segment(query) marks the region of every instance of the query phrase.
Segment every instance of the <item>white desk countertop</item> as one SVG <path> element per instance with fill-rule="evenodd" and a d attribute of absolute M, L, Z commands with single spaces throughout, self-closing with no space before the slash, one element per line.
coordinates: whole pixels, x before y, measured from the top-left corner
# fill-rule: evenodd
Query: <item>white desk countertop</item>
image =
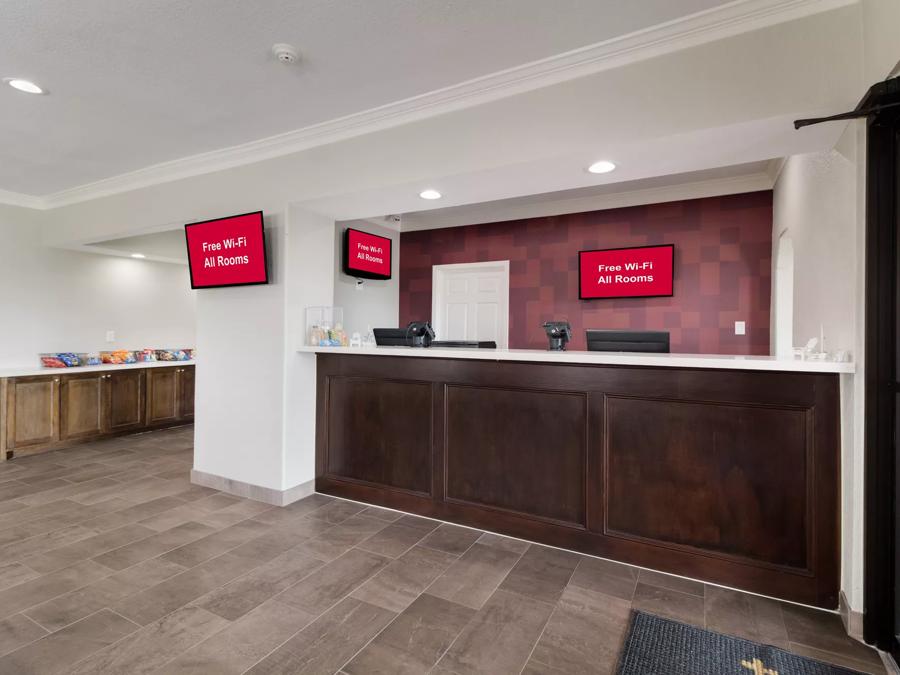
<path fill-rule="evenodd" d="M 825 373 L 854 373 L 855 367 L 854 363 L 826 361 L 808 361 L 767 356 L 749 356 L 682 354 L 661 354 L 575 351 L 553 352 L 542 350 L 496 349 L 382 347 L 368 348 L 355 348 L 303 346 L 296 349 L 300 353 L 329 353 L 347 355 L 376 356 L 396 356 L 426 358 L 445 358 L 550 363 L 669 367 Z"/>
<path fill-rule="evenodd" d="M 173 367 L 189 365 L 195 365 L 196 361 L 191 360 L 187 361 L 168 361 L 142 362 L 131 364 L 104 364 L 96 366 L 83 366 L 68 368 L 46 368 L 39 366 L 28 366 L 0 368 L 0 378 L 33 376 L 38 375 L 58 375 L 98 372 L 161 367 Z"/>

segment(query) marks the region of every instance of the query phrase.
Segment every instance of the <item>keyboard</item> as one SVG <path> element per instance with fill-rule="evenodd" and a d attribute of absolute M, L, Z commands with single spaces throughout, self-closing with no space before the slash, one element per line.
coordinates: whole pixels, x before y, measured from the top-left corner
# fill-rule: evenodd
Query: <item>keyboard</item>
<path fill-rule="evenodd" d="M 431 341 L 431 347 L 448 348 L 485 348 L 496 349 L 497 347 L 496 342 L 492 341 Z"/>

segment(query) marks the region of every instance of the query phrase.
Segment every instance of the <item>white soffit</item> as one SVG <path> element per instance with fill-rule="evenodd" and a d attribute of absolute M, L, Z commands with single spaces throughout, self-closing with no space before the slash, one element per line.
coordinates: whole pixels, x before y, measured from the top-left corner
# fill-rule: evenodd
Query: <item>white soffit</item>
<path fill-rule="evenodd" d="M 730 3 L 608 40 L 399 101 L 296 130 L 243 144 L 162 163 L 85 185 L 43 196 L 27 195 L 0 191 L 0 202 L 43 209 L 60 207 L 171 181 L 262 161 L 496 100 L 755 30 L 849 5 L 856 4 L 856 0 L 738 0 Z"/>

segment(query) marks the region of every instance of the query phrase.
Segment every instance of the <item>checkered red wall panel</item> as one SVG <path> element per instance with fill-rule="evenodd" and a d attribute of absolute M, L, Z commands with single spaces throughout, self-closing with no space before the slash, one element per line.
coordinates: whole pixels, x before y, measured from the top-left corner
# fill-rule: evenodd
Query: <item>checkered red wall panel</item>
<path fill-rule="evenodd" d="M 570 320 L 574 332 L 571 349 L 584 349 L 586 328 L 669 330 L 673 353 L 768 354 L 771 287 L 772 221 L 773 196 L 771 190 L 742 194 L 515 221 L 402 233 L 400 237 L 400 324 L 431 317 L 432 265 L 497 260 L 510 260 L 510 348 L 546 348 L 547 341 L 540 324 L 547 320 Z M 589 300 L 578 299 L 578 250 L 669 243 L 675 244 L 674 297 Z M 747 321 L 746 336 L 733 335 L 735 320 Z"/>

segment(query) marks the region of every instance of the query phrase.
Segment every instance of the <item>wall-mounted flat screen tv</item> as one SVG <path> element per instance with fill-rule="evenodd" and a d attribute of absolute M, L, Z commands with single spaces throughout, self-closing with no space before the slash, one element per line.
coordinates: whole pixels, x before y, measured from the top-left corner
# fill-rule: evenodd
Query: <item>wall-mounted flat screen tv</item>
<path fill-rule="evenodd" d="M 264 284 L 268 284 L 268 270 L 262 210 L 244 214 L 192 223 L 185 225 L 185 232 L 192 289 L 197 289 Z"/>
<path fill-rule="evenodd" d="M 579 298 L 584 299 L 672 296 L 674 275 L 674 244 L 579 251 Z"/>
<path fill-rule="evenodd" d="M 349 228 L 344 233 L 344 245 L 343 268 L 345 273 L 358 278 L 379 279 L 391 279 L 392 254 L 392 239 Z"/>

